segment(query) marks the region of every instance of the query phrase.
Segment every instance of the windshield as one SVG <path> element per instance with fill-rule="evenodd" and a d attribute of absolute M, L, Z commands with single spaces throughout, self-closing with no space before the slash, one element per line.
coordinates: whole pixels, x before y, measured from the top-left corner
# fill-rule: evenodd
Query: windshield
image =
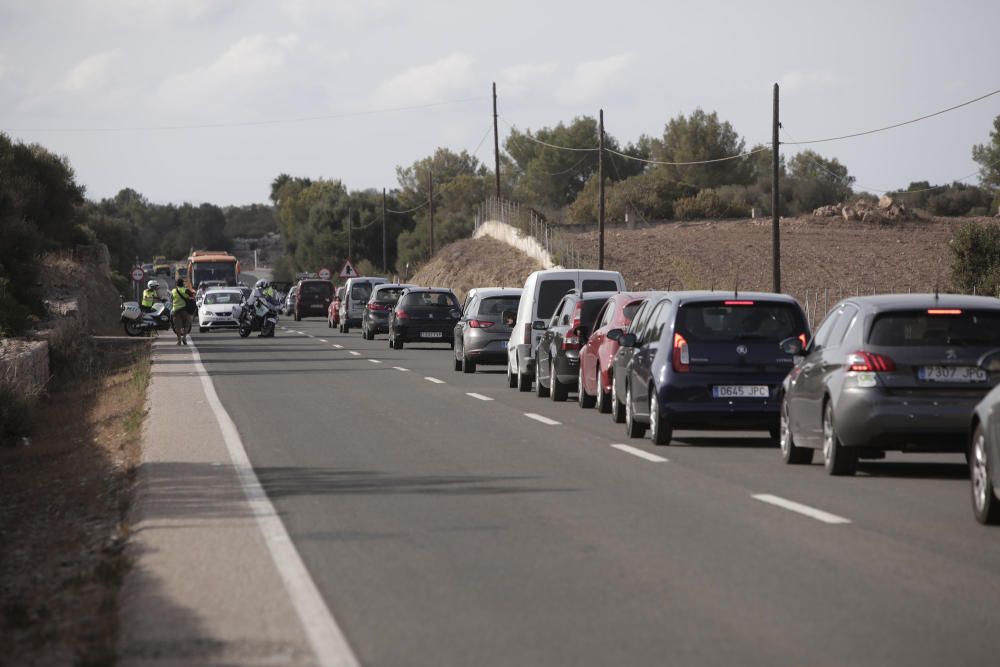
<path fill-rule="evenodd" d="M 332 286 L 330 283 L 323 281 L 316 281 L 314 282 L 304 282 L 300 284 L 299 294 L 306 296 L 318 296 L 329 297 L 332 292 Z"/>
<path fill-rule="evenodd" d="M 384 303 L 396 303 L 399 299 L 403 290 L 407 288 L 399 287 L 387 288 L 376 290 L 373 297 L 377 302 Z"/>
<path fill-rule="evenodd" d="M 192 265 L 192 281 L 196 287 L 204 281 L 213 280 L 218 280 L 228 283 L 232 283 L 236 282 L 236 264 L 233 262 L 200 262 Z"/>
<path fill-rule="evenodd" d="M 790 304 L 746 301 L 744 305 L 727 305 L 723 302 L 715 303 L 699 303 L 682 306 L 678 315 L 678 328 L 689 342 L 716 342 L 742 340 L 779 341 L 802 334 L 806 329 L 804 320 L 799 310 Z"/>
<path fill-rule="evenodd" d="M 350 298 L 355 301 L 367 301 L 370 297 L 373 287 L 370 283 L 364 282 L 366 283 L 359 283 L 352 285 L 351 289 Z"/>
<path fill-rule="evenodd" d="M 241 294 L 236 292 L 209 292 L 205 295 L 204 302 L 206 305 L 227 304 L 232 304 L 239 303 L 241 299 Z"/>
<path fill-rule="evenodd" d="M 635 315 L 644 302 L 644 300 L 638 300 L 626 305 L 623 310 L 623 317 L 626 323 L 629 323 L 633 320 Z"/>
<path fill-rule="evenodd" d="M 959 311 L 960 314 L 930 314 L 925 310 L 912 312 L 893 312 L 880 315 L 875 319 L 870 332 L 868 341 L 870 345 L 911 347 L 924 346 L 967 346 L 1000 347 L 1000 311 Z"/>
<path fill-rule="evenodd" d="M 520 297 L 516 296 L 500 296 L 485 298 L 480 305 L 478 311 L 477 315 L 500 315 L 507 310 L 516 311 L 518 308 Z"/>
<path fill-rule="evenodd" d="M 606 302 L 606 299 L 591 299 L 583 301 L 580 319 L 581 325 L 588 329 L 592 328 L 597 315 Z"/>
<path fill-rule="evenodd" d="M 418 292 L 408 294 L 400 301 L 401 305 L 408 306 L 450 308 L 460 308 L 457 299 L 453 294 L 445 292 Z"/>

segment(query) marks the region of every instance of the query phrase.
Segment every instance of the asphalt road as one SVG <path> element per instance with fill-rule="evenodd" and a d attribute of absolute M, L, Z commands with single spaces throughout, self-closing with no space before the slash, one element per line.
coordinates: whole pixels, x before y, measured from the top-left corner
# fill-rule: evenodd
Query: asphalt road
<path fill-rule="evenodd" d="M 276 339 L 240 338 L 228 331 L 196 336 L 196 342 L 222 402 L 237 424 L 253 465 L 317 585 L 362 663 L 374 665 L 887 665 L 995 664 L 1000 645 L 1000 532 L 976 525 L 971 513 L 966 469 L 960 456 L 891 456 L 884 462 L 865 464 L 857 478 L 829 478 L 818 465 L 788 468 L 762 434 L 682 433 L 670 448 L 631 439 L 606 415 L 508 389 L 502 369 L 455 374 L 447 346 L 413 346 L 391 351 L 383 335 L 371 342 L 327 328 L 324 320 L 283 321 Z M 804 514 L 780 505 L 786 500 L 805 505 Z"/>

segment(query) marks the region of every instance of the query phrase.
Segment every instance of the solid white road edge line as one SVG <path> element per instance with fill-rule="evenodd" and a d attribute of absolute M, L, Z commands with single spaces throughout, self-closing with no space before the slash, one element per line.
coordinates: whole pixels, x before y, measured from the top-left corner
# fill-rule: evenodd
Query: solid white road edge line
<path fill-rule="evenodd" d="M 401 372 L 407 372 L 410 370 L 408 369 L 403 367 L 395 366 L 392 368 L 394 369 Z"/>
<path fill-rule="evenodd" d="M 668 459 L 625 444 L 612 444 L 611 447 L 649 461 L 659 463 L 668 462 Z"/>
<path fill-rule="evenodd" d="M 488 396 L 483 395 L 478 393 L 467 392 L 467 396 L 483 401 L 493 401 L 494 399 Z"/>
<path fill-rule="evenodd" d="M 841 524 L 851 524 L 850 520 L 815 508 L 770 494 L 752 494 L 753 498 L 762 502 L 770 504 L 792 511 L 828 524 L 838 525 Z"/>
<path fill-rule="evenodd" d="M 445 381 L 432 377 L 428 376 L 423 379 L 436 384 L 443 384 L 446 382 Z"/>
<path fill-rule="evenodd" d="M 535 413 L 524 413 L 524 416 L 544 424 L 549 425 L 561 425 L 561 422 L 551 419 Z"/>
<path fill-rule="evenodd" d="M 358 667 L 359 663 L 340 628 L 315 585 L 277 512 L 258 480 L 234 422 L 219 400 L 213 383 L 202 363 L 197 347 L 192 340 L 190 347 L 206 398 L 215 415 L 234 468 L 277 569 L 305 631 L 318 663 L 326 667 Z"/>

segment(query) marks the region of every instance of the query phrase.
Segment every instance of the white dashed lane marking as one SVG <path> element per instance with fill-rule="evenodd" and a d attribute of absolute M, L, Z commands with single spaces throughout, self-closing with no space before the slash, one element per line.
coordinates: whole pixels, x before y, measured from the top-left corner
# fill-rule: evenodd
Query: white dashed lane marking
<path fill-rule="evenodd" d="M 317 339 L 321 342 L 324 343 L 328 343 L 329 341 L 325 339 Z"/>
<path fill-rule="evenodd" d="M 339 344 L 334 344 L 333 347 L 337 349 L 343 349 L 343 346 Z"/>
<path fill-rule="evenodd" d="M 371 362 L 377 364 L 381 364 L 382 362 L 382 361 L 375 359 L 367 359 Z"/>
<path fill-rule="evenodd" d="M 350 354 L 354 356 L 360 356 L 360 352 L 351 350 L 349 353 Z"/>
<path fill-rule="evenodd" d="M 530 419 L 534 420 L 546 425 L 561 425 L 561 422 L 557 421 L 541 415 L 534 413 L 524 413 L 524 415 Z"/>
<path fill-rule="evenodd" d="M 446 382 L 445 381 L 432 377 L 428 376 L 423 379 L 436 384 L 443 384 Z"/>
<path fill-rule="evenodd" d="M 834 525 L 847 524 L 851 523 L 851 520 L 803 504 L 770 494 L 753 494 L 752 497 L 757 500 L 812 518 L 821 522 Z"/>
<path fill-rule="evenodd" d="M 495 399 L 478 393 L 468 392 L 466 395 L 481 401 L 492 401 Z"/>
<path fill-rule="evenodd" d="M 410 370 L 408 369 L 403 367 L 395 366 L 392 368 L 394 369 L 401 372 L 407 372 Z"/>
<path fill-rule="evenodd" d="M 650 453 L 638 448 L 623 444 L 612 444 L 611 447 L 649 461 L 658 463 L 669 462 L 666 458 Z"/>

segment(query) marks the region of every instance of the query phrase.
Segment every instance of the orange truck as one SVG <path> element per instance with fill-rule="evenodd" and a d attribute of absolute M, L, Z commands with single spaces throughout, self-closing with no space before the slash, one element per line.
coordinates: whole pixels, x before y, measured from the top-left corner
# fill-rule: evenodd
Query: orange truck
<path fill-rule="evenodd" d="M 197 289 L 201 281 L 223 281 L 228 285 L 237 285 L 240 275 L 240 264 L 236 257 L 224 251 L 200 251 L 193 251 L 188 259 L 187 279 L 190 287 Z"/>

